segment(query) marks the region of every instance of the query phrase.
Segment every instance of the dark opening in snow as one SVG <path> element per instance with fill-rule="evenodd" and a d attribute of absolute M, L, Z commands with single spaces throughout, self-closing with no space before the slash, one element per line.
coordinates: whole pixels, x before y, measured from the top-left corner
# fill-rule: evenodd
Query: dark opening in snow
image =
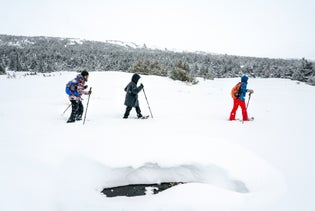
<path fill-rule="evenodd" d="M 108 197 L 124 196 L 128 196 L 128 197 L 145 195 L 150 194 L 156 194 L 167 189 L 180 184 L 185 184 L 182 182 L 163 182 L 165 183 L 156 184 L 158 183 L 152 184 L 133 184 L 122 186 L 112 187 L 103 189 L 102 192 L 104 194 Z"/>
<path fill-rule="evenodd" d="M 127 197 L 155 194 L 168 189 L 177 185 L 190 183 L 198 183 L 222 188 L 230 191 L 234 191 L 240 193 L 249 193 L 249 190 L 244 182 L 231 177 L 225 169 L 215 165 L 200 165 L 196 164 L 192 165 L 183 165 L 167 167 L 162 167 L 155 163 L 147 163 L 137 168 L 127 167 L 114 169 L 112 177 L 109 174 L 105 182 L 106 186 L 103 186 L 104 190 L 100 191 L 108 197 L 123 196 L 129 196 Z"/>

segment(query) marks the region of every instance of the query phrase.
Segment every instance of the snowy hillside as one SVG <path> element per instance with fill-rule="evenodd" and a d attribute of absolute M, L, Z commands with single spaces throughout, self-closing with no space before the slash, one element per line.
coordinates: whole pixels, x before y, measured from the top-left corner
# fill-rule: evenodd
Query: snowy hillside
<path fill-rule="evenodd" d="M 66 121 L 70 114 L 70 109 L 63 114 L 69 103 L 64 90 L 65 84 L 75 76 L 75 72 L 57 72 L 45 77 L 41 75 L 25 76 L 18 74 L 13 80 L 4 75 L 0 75 L 0 88 L 2 92 L 0 107 L 0 188 L 0 211 L 79 211 L 130 210 L 203 210 L 280 211 L 315 210 L 315 203 L 313 199 L 315 171 L 313 150 L 315 146 L 312 120 L 315 116 L 315 87 L 289 80 L 275 79 L 249 79 L 248 87 L 255 91 L 249 103 L 249 116 L 255 116 L 255 122 L 226 121 L 233 106 L 229 91 L 238 82 L 240 78 L 207 80 L 199 79 L 199 83 L 193 86 L 166 78 L 154 76 L 142 76 L 139 83 L 143 83 L 154 118 L 138 120 L 133 109 L 129 119 L 122 119 L 125 108 L 123 104 L 125 95 L 123 89 L 131 78 L 131 74 L 118 72 L 91 72 L 88 85 L 94 89 L 90 99 L 85 125 L 80 122 L 67 124 Z M 158 183 L 171 181 L 187 182 L 154 195 L 108 198 L 100 193 L 103 188 L 129 184 Z M 148 105 L 142 92 L 139 96 L 142 114 L 149 114 Z M 83 102 L 86 109 L 87 98 Z"/>

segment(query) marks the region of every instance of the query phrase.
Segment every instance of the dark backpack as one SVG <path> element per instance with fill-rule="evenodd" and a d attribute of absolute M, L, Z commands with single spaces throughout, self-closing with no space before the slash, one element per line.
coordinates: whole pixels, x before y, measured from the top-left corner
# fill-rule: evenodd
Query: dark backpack
<path fill-rule="evenodd" d="M 239 98 L 240 94 L 240 88 L 243 83 L 241 82 L 238 83 L 233 87 L 231 91 L 231 95 L 233 99 Z"/>

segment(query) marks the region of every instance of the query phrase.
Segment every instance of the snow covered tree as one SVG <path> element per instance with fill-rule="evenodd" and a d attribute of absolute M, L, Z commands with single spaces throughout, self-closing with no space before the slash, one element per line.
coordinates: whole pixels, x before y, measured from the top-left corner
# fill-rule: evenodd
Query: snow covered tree
<path fill-rule="evenodd" d="M 136 73 L 144 75 L 148 75 L 149 73 L 148 63 L 146 61 L 140 60 L 142 61 L 137 61 L 129 70 L 129 72 Z"/>
<path fill-rule="evenodd" d="M 150 73 L 154 75 L 165 76 L 167 75 L 167 70 L 160 65 L 157 60 L 154 60 L 150 65 Z"/>
<path fill-rule="evenodd" d="M 131 46 L 123 46 L 105 42 L 86 41 L 78 42 L 65 38 L 37 37 L 32 37 L 0 35 L 2 42 L 0 50 L 0 64 L 2 68 L 14 71 L 32 71 L 39 72 L 62 71 L 80 71 L 85 69 L 91 71 L 112 71 L 137 72 L 144 75 L 150 74 L 180 78 L 175 80 L 181 80 L 188 81 L 195 77 L 203 77 L 209 79 L 213 78 L 238 77 L 244 73 L 252 77 L 276 77 L 293 79 L 313 84 L 314 72 L 314 64 L 303 58 L 302 60 L 292 59 L 274 59 L 249 57 L 214 54 L 210 54 L 202 52 L 174 52 L 166 49 L 164 50 L 151 49 L 144 45 L 140 48 L 135 48 Z"/>
<path fill-rule="evenodd" d="M 5 70 L 0 63 L 0 75 L 5 74 Z"/>
<path fill-rule="evenodd" d="M 209 72 L 208 68 L 204 65 L 202 65 L 200 69 L 200 73 L 199 71 L 200 76 L 204 78 L 205 79 L 212 79 L 212 77 Z"/>
<path fill-rule="evenodd" d="M 312 78 L 312 76 L 315 76 L 315 74 L 312 63 L 308 62 L 305 58 L 302 58 L 300 67 L 294 72 L 292 77 L 295 81 L 296 80 L 304 82 L 307 82 L 309 78 Z"/>
<path fill-rule="evenodd" d="M 195 77 L 191 76 L 189 72 L 189 66 L 188 64 L 183 62 L 180 60 L 171 71 L 170 74 L 170 78 L 172 78 L 174 80 L 178 80 L 186 82 L 189 82 L 194 84 L 197 83 L 197 79 L 196 81 Z"/>

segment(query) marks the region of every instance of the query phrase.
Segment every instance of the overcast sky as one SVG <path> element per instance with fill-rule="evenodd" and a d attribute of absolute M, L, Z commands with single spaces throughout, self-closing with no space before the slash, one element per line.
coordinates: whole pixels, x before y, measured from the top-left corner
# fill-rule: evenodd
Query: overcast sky
<path fill-rule="evenodd" d="M 315 0 L 172 0 L 57 0 L 0 0 L 0 34 L 35 36 L 47 36 L 77 38 L 102 41 L 109 40 L 118 40 L 162 48 L 195 51 L 204 51 L 214 53 L 248 56 L 279 58 L 305 58 L 315 60 Z"/>

